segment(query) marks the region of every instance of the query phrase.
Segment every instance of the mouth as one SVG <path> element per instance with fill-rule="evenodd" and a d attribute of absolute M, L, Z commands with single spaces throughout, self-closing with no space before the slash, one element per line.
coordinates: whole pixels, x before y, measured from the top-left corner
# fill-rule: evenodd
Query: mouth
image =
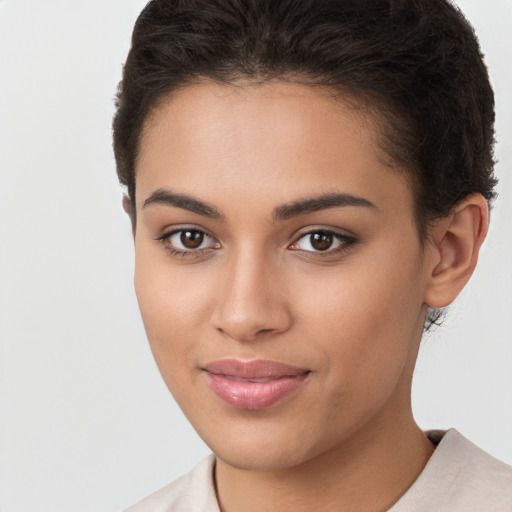
<path fill-rule="evenodd" d="M 236 359 L 226 359 L 209 363 L 202 368 L 212 391 L 225 403 L 236 409 L 257 410 L 265 409 L 282 399 L 290 395 L 299 389 L 312 371 L 273 361 L 260 360 L 248 361 L 243 361 Z"/>

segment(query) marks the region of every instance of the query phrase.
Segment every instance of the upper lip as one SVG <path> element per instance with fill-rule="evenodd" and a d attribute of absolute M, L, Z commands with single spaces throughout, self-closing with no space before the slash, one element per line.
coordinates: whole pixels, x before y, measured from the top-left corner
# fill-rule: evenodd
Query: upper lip
<path fill-rule="evenodd" d="M 287 376 L 294 376 L 309 373 L 309 370 L 280 362 L 268 360 L 257 360 L 245 361 L 237 359 L 223 359 L 208 363 L 201 368 L 208 372 L 217 375 L 223 375 L 237 378 L 252 379 L 259 379 L 264 378 L 275 379 Z"/>

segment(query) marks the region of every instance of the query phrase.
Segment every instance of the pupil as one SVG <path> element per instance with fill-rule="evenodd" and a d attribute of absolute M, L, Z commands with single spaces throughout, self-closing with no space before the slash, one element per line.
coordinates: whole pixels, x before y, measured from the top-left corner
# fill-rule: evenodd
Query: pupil
<path fill-rule="evenodd" d="M 204 234 L 198 231 L 183 231 L 180 236 L 180 240 L 184 247 L 191 249 L 195 249 L 199 247 L 202 243 L 204 239 Z"/>
<path fill-rule="evenodd" d="M 323 251 L 328 249 L 332 246 L 333 238 L 332 234 L 319 232 L 312 235 L 311 242 L 312 247 L 319 251 Z"/>

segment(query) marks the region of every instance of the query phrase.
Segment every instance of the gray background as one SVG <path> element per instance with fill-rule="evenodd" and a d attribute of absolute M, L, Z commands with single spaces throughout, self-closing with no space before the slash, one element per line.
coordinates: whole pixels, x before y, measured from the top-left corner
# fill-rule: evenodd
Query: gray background
<path fill-rule="evenodd" d="M 114 92 L 128 48 L 131 27 L 145 0 L 0 0 L 0 510 L 7 512 L 115 511 L 120 509 L 184 473 L 208 452 L 179 411 L 161 381 L 146 342 L 132 286 L 133 259 L 130 226 L 121 209 L 121 192 L 116 180 L 109 136 Z M 460 5 L 479 33 L 496 92 L 500 196 L 492 215 L 491 229 L 475 277 L 452 309 L 445 326 L 424 340 L 415 377 L 414 406 L 418 423 L 424 428 L 456 428 L 492 454 L 512 464 L 512 173 L 512 73 L 510 63 L 512 44 L 512 2 L 508 0 L 460 0 Z"/>

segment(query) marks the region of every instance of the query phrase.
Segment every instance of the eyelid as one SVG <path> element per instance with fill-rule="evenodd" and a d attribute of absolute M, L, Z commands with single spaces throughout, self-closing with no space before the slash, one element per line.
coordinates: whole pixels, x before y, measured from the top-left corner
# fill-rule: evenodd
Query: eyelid
<path fill-rule="evenodd" d="M 292 243 L 288 244 L 288 249 L 321 257 L 331 256 L 335 254 L 347 251 L 352 247 L 358 243 L 358 238 L 350 231 L 337 228 L 322 226 L 309 226 L 299 230 L 299 232 L 294 235 Z M 213 235 L 206 229 L 200 226 L 194 225 L 174 225 L 166 228 L 154 239 L 160 243 L 164 249 L 174 256 L 189 257 L 199 257 L 213 251 L 222 247 L 217 237 Z M 193 231 L 201 233 L 212 241 L 214 244 L 207 247 L 191 248 L 183 248 L 177 247 L 169 241 L 172 236 L 187 231 Z M 293 247 L 302 239 L 316 233 L 322 233 L 331 235 L 337 242 L 336 247 L 323 250 L 311 250 L 298 247 Z"/>
<path fill-rule="evenodd" d="M 217 238 L 210 233 L 205 229 L 201 227 L 193 225 L 181 225 L 177 226 L 167 227 L 154 239 L 157 241 L 170 253 L 175 256 L 187 257 L 198 257 L 207 252 L 220 248 L 220 243 Z M 170 242 L 170 238 L 175 235 L 187 231 L 192 231 L 201 233 L 206 237 L 214 241 L 214 246 L 195 248 L 197 249 L 180 248 L 175 246 Z"/>
<path fill-rule="evenodd" d="M 302 237 L 310 234 L 319 233 L 317 232 L 328 233 L 340 237 L 347 239 L 357 240 L 358 236 L 354 233 L 346 229 L 324 225 L 315 225 L 313 226 L 308 226 L 298 229 L 296 233 L 292 237 L 294 242 L 298 240 Z"/>
<path fill-rule="evenodd" d="M 327 256 L 346 251 L 358 243 L 358 238 L 351 232 L 340 232 L 340 230 L 335 228 L 318 226 L 319 227 L 309 227 L 302 230 L 294 237 L 292 243 L 287 247 L 291 250 L 301 251 L 304 253 L 314 254 L 316 256 Z M 291 248 L 302 239 L 317 233 L 322 233 L 331 235 L 331 236 L 340 243 L 336 247 L 327 249 L 323 251 L 319 250 L 310 250 L 298 248 Z"/>
<path fill-rule="evenodd" d="M 175 225 L 171 225 L 167 226 L 159 231 L 159 233 L 155 238 L 155 240 L 159 240 L 170 236 L 176 233 L 184 231 L 195 231 L 203 233 L 209 237 L 217 239 L 214 235 L 211 234 L 209 230 L 201 226 L 193 224 L 179 224 Z"/>

